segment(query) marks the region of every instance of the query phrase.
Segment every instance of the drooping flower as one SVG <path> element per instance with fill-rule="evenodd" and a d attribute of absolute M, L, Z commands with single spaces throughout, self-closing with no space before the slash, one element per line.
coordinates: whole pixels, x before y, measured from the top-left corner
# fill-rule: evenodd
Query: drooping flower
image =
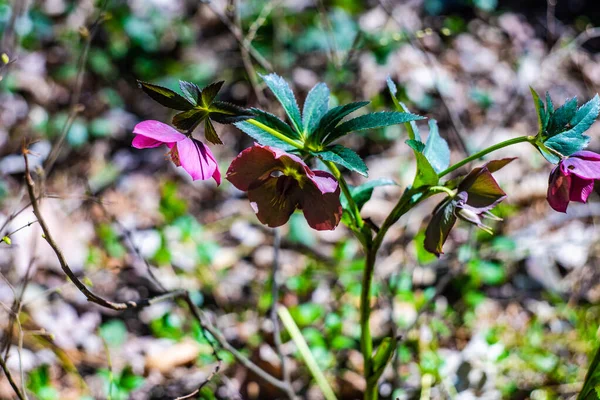
<path fill-rule="evenodd" d="M 579 151 L 564 159 L 553 169 L 550 175 L 547 196 L 547 201 L 554 210 L 561 212 L 566 212 L 569 202 L 573 201 L 582 203 L 586 202 L 594 187 L 594 181 L 600 179 L 600 154 L 589 151 Z"/>
<path fill-rule="evenodd" d="M 318 170 L 312 170 L 297 156 L 272 147 L 256 144 L 252 147 L 244 150 L 233 160 L 225 177 L 239 190 L 246 191 L 252 207 L 260 221 L 270 227 L 277 227 L 286 223 L 295 209 L 301 209 L 309 225 L 316 230 L 334 230 L 342 217 L 342 207 L 340 201 L 340 189 L 338 183 L 332 175 L 327 172 Z"/>
<path fill-rule="evenodd" d="M 482 217 L 499 219 L 489 211 L 506 198 L 506 194 L 500 187 L 492 175 L 492 173 L 502 168 L 515 158 L 506 158 L 504 159 L 491 161 L 480 167 L 474 169 L 457 184 L 457 191 L 455 195 L 446 197 L 442 202 L 437 205 L 425 233 L 425 249 L 430 252 L 439 255 L 443 253 L 442 248 L 453 226 L 459 218 L 491 233 L 491 228 L 483 223 Z"/>
<path fill-rule="evenodd" d="M 158 121 L 148 120 L 137 124 L 134 128 L 133 132 L 135 136 L 131 145 L 138 149 L 159 147 L 164 144 L 170 148 L 169 155 L 176 166 L 181 166 L 185 171 L 189 173 L 193 180 L 205 180 L 214 178 L 218 186 L 221 181 L 221 177 L 216 160 L 209 148 L 199 141 L 176 130 L 168 125 Z"/>

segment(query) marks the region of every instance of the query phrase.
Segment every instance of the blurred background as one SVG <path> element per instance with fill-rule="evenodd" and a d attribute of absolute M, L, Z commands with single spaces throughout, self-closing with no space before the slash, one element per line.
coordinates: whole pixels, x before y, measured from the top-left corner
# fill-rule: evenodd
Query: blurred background
<path fill-rule="evenodd" d="M 323 80 L 332 90 L 332 104 L 370 100 L 369 112 L 394 108 L 385 83 L 388 74 L 398 84 L 400 96 L 412 111 L 438 121 L 441 133 L 450 143 L 453 161 L 510 137 L 537 133 L 537 121 L 528 86 L 542 93 L 548 89 L 556 105 L 573 96 L 587 102 L 600 88 L 600 3 L 593 0 L 331 0 L 192 1 L 184 0 L 0 0 L 0 236 L 10 238 L 0 243 L 0 351 L 18 383 L 24 381 L 31 399 L 172 399 L 192 392 L 209 377 L 216 364 L 210 345 L 184 306 L 166 301 L 138 311 L 112 312 L 89 303 L 65 278 L 30 209 L 23 181 L 22 144 L 30 144 L 32 169 L 45 165 L 43 212 L 72 269 L 107 298 L 125 301 L 159 293 L 145 261 L 165 288 L 189 288 L 196 303 L 208 313 L 230 343 L 267 371 L 281 374 L 269 313 L 274 231 L 260 225 L 244 195 L 226 181 L 218 189 L 213 181 L 194 181 L 165 158 L 166 148 L 139 151 L 131 147 L 133 125 L 144 119 L 169 122 L 173 114 L 137 89 L 136 78 L 176 89 L 179 78 L 202 85 L 222 79 L 226 82 L 219 99 L 245 106 L 257 106 L 284 116 L 256 73 L 276 72 L 292 83 L 301 105 L 310 87 Z M 571 204 L 568 214 L 556 214 L 544 201 L 551 165 L 525 144 L 499 151 L 494 157 L 520 157 L 497 175 L 509 197 L 496 211 L 505 220 L 494 224 L 494 236 L 459 223 L 439 260 L 423 250 L 423 231 L 436 200 L 424 202 L 393 227 L 380 253 L 376 273 L 371 331 L 378 341 L 398 329 L 403 335 L 392 365 L 384 372 L 379 390 L 382 399 L 571 399 L 580 389 L 599 335 L 600 307 L 600 232 L 595 225 L 600 215 L 598 196 L 593 193 L 588 204 Z M 330 233 L 311 231 L 301 215 L 295 215 L 280 231 L 281 303 L 287 306 L 340 399 L 359 399 L 364 386 L 359 340 L 358 312 L 363 256 L 350 232 L 342 226 Z M 367 160 L 371 179 L 391 178 L 399 185 L 377 188 L 363 215 L 380 224 L 415 173 L 404 127 L 397 126 L 350 136 L 345 142 Z M 196 397 L 204 399 L 277 399 L 285 396 L 219 350 L 224 365 Z M 282 345 L 297 393 L 306 400 L 323 398 L 285 330 Z M 232 126 L 216 126 L 225 145 L 212 147 L 223 174 L 234 156 L 253 142 Z M 15 398 L 4 374 L 0 378 L 0 399 Z M 591 150 L 600 151 L 599 125 L 591 128 Z M 353 185 L 365 178 L 347 175 Z"/>

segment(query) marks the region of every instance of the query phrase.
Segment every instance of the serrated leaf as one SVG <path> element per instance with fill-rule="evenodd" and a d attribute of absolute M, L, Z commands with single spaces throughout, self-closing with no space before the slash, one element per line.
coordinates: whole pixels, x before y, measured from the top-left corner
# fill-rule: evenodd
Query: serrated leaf
<path fill-rule="evenodd" d="M 544 142 L 544 145 L 549 148 L 556 151 L 564 156 L 568 156 L 585 148 L 589 144 L 590 138 L 575 131 L 571 130 L 555 135 Z"/>
<path fill-rule="evenodd" d="M 253 113 L 251 111 L 237 105 L 221 101 L 213 101 L 210 106 L 209 111 L 210 119 L 216 122 L 223 124 L 230 124 L 248 119 L 254 117 Z"/>
<path fill-rule="evenodd" d="M 286 81 L 281 77 L 274 73 L 267 75 L 261 75 L 261 76 L 267 85 L 281 104 L 289 118 L 293 126 L 298 133 L 302 133 L 302 120 L 299 108 L 297 104 L 296 99 L 293 92 Z"/>
<path fill-rule="evenodd" d="M 575 116 L 577 109 L 577 98 L 573 97 L 565 102 L 564 104 L 551 114 L 546 131 L 547 135 L 551 137 L 563 131 L 565 127 Z"/>
<path fill-rule="evenodd" d="M 319 122 L 317 127 L 313 133 L 312 138 L 314 142 L 320 143 L 325 136 L 338 125 L 339 122 L 345 117 L 351 113 L 369 104 L 368 100 L 361 102 L 356 102 L 347 104 L 342 106 L 338 106 L 331 109 L 323 116 Z"/>
<path fill-rule="evenodd" d="M 572 126 L 571 130 L 581 134 L 589 129 L 596 120 L 599 114 L 600 110 L 600 99 L 597 93 L 592 99 L 583 105 L 579 108 L 570 122 L 571 127 Z"/>
<path fill-rule="evenodd" d="M 386 81 L 386 82 L 390 95 L 395 106 L 398 111 L 402 111 L 400 103 L 397 97 L 397 91 L 398 93 L 397 87 L 395 83 L 388 74 Z"/>
<path fill-rule="evenodd" d="M 546 92 L 546 113 L 548 116 L 554 113 L 554 107 L 553 102 L 550 96 L 549 92 Z"/>
<path fill-rule="evenodd" d="M 204 132 L 206 140 L 211 143 L 214 144 L 223 144 L 223 143 L 219 137 L 214 126 L 210 120 L 211 119 L 206 119 L 205 122 L 205 128 Z"/>
<path fill-rule="evenodd" d="M 544 104 L 539 95 L 531 86 L 530 91 L 533 99 L 536 112 L 538 119 L 538 133 L 544 132 L 546 128 L 548 120 Z"/>
<path fill-rule="evenodd" d="M 385 111 L 383 112 L 379 112 L 367 114 L 352 119 L 343 123 L 338 126 L 324 138 L 324 143 L 327 144 L 351 132 L 359 131 L 378 128 L 412 121 L 424 119 L 423 117 L 409 113 L 389 111 Z"/>
<path fill-rule="evenodd" d="M 179 113 L 174 116 L 172 120 L 173 125 L 180 130 L 184 130 L 188 131 L 192 130 L 199 124 L 208 116 L 208 111 L 196 108 Z"/>
<path fill-rule="evenodd" d="M 426 145 L 422 142 L 419 140 L 417 140 L 409 139 L 404 142 L 416 152 L 422 153 L 424 150 Z"/>
<path fill-rule="evenodd" d="M 412 188 L 418 188 L 424 186 L 433 186 L 438 184 L 439 180 L 437 173 L 423 153 L 415 151 L 416 160 L 417 164 L 417 169 L 415 177 L 413 183 Z"/>
<path fill-rule="evenodd" d="M 450 150 L 447 141 L 440 136 L 438 127 L 436 121 L 432 119 L 433 120 L 429 120 L 429 134 L 423 153 L 436 172 L 439 173 L 447 168 L 450 163 Z"/>
<path fill-rule="evenodd" d="M 366 177 L 368 169 L 363 160 L 353 151 L 341 145 L 333 145 L 322 151 L 314 153 L 314 155 L 326 161 L 330 161 L 342 166 L 352 171 L 354 171 Z"/>
<path fill-rule="evenodd" d="M 194 105 L 197 105 L 200 97 L 200 88 L 196 84 L 189 82 L 180 80 L 179 83 L 180 88 L 184 96 L 188 101 Z"/>
<path fill-rule="evenodd" d="M 145 93 L 160 104 L 166 107 L 182 111 L 190 110 L 194 105 L 177 93 L 167 88 L 138 80 L 139 85 Z"/>
<path fill-rule="evenodd" d="M 329 106 L 330 91 L 325 83 L 319 83 L 311 89 L 306 98 L 303 109 L 303 115 L 302 117 L 304 133 L 309 136 L 313 133 L 322 117 L 327 113 Z"/>
<path fill-rule="evenodd" d="M 404 123 L 404 124 L 408 134 L 409 138 L 409 139 L 413 139 L 419 141 L 421 141 L 420 132 L 417 125 L 415 121 L 410 121 L 406 123 Z M 404 103 L 400 103 L 400 111 L 408 113 L 410 112 L 408 108 Z"/>
<path fill-rule="evenodd" d="M 376 179 L 365 183 L 356 187 L 351 187 L 350 190 L 353 199 L 359 210 L 369 201 L 372 195 L 374 188 L 382 186 L 392 186 L 397 184 L 393 180 L 389 179 Z M 347 199 L 343 195 L 340 198 L 343 208 L 347 210 L 348 206 Z"/>
<path fill-rule="evenodd" d="M 287 124 L 276 116 L 272 114 L 262 110 L 255 108 L 248 110 L 255 116 L 254 119 L 270 127 L 279 132 L 292 139 L 299 140 L 301 136 Z"/>
<path fill-rule="evenodd" d="M 260 128 L 245 121 L 241 121 L 233 124 L 239 129 L 253 138 L 260 144 L 279 148 L 288 151 L 295 150 L 297 148 L 273 136 L 268 132 Z M 274 115 L 259 109 L 254 108 L 250 110 L 254 115 L 255 120 L 281 133 L 293 138 L 298 137 L 298 134 L 291 129 L 287 124 Z"/>
<path fill-rule="evenodd" d="M 224 83 L 224 81 L 220 81 L 218 82 L 212 83 L 201 89 L 200 106 L 204 108 L 209 108 L 213 102 Z"/>

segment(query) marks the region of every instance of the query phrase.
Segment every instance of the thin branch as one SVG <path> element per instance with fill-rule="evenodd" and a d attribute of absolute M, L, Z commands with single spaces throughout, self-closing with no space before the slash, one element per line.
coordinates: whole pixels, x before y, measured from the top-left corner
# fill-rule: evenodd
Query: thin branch
<path fill-rule="evenodd" d="M 27 154 L 27 149 L 23 149 L 23 155 L 25 162 L 25 181 L 34 213 L 41 227 L 44 234 L 44 238 L 53 250 L 60 264 L 63 271 L 67 276 L 86 297 L 88 300 L 101 306 L 115 310 L 123 310 L 144 307 L 165 300 L 174 298 L 182 294 L 185 291 L 179 290 L 163 294 L 152 298 L 135 301 L 119 302 L 115 302 L 107 300 L 91 291 L 76 275 L 69 266 L 60 248 L 54 239 L 47 225 L 41 212 L 35 192 L 35 185 L 30 173 L 29 164 Z"/>
<path fill-rule="evenodd" d="M 282 344 L 279 320 L 277 313 L 279 294 L 279 281 L 278 276 L 279 258 L 279 254 L 281 239 L 281 233 L 279 229 L 275 228 L 273 231 L 273 252 L 272 275 L 272 289 L 271 287 L 272 303 L 270 313 L 271 320 L 273 325 L 273 337 L 276 351 L 279 357 L 282 371 L 283 380 L 287 385 L 286 393 L 290 400 L 295 400 L 295 394 L 292 388 L 290 372 L 287 366 L 286 360 L 282 350 Z"/>
<path fill-rule="evenodd" d="M 179 400 L 190 399 L 194 397 L 199 394 L 204 387 L 214 378 L 219 371 L 220 367 L 220 362 L 217 366 L 206 379 L 196 390 L 189 394 L 182 396 L 176 398 L 175 400 Z"/>
<path fill-rule="evenodd" d="M 65 139 L 76 117 L 84 109 L 83 105 L 79 104 L 83 83 L 83 77 L 92 40 L 97 32 L 99 27 L 106 17 L 104 12 L 108 4 L 108 0 L 105 0 L 99 11 L 99 15 L 89 28 L 83 27 L 80 32 L 86 41 L 78 62 L 76 79 L 70 103 L 70 110 L 69 115 L 61 132 L 58 140 L 52 149 L 46 161 L 44 169 L 47 176 L 52 169 L 58 157 Z"/>
<path fill-rule="evenodd" d="M 20 400 L 26 400 L 26 398 L 19 387 L 14 380 L 12 376 L 10 371 L 7 366 L 4 359 L 0 356 L 0 366 L 2 369 L 7 378 L 10 385 Z"/>
<path fill-rule="evenodd" d="M 228 29 L 239 43 L 255 60 L 262 68 L 268 71 L 272 71 L 273 69 L 272 64 L 265 58 L 252 46 L 247 44 L 245 40 L 244 36 L 240 29 L 228 18 L 224 15 L 216 8 L 212 2 L 208 1 L 209 2 L 202 3 L 207 5 L 211 10 L 221 21 Z"/>
<path fill-rule="evenodd" d="M 221 347 L 229 352 L 246 368 L 257 375 L 268 383 L 283 391 L 287 391 L 287 383 L 274 377 L 254 363 L 240 352 L 228 342 L 221 332 L 211 323 L 202 310 L 197 307 L 187 292 L 180 297 L 188 306 L 194 318 L 200 323 L 201 327 L 210 333 L 221 346 Z"/>

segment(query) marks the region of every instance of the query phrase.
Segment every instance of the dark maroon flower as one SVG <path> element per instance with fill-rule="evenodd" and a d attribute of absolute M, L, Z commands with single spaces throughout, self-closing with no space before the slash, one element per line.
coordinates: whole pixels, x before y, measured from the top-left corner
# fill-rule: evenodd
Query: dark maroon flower
<path fill-rule="evenodd" d="M 506 198 L 506 194 L 497 183 L 492 174 L 514 160 L 514 158 L 506 158 L 504 159 L 491 161 L 480 167 L 474 169 L 458 183 L 456 195 L 445 198 L 442 202 L 437 205 L 425 233 L 425 249 L 430 252 L 439 255 L 443 253 L 442 248 L 451 230 L 458 218 L 475 225 L 484 230 L 491 233 L 491 228 L 483 223 L 482 218 L 499 219 L 489 211 Z"/>
<path fill-rule="evenodd" d="M 256 144 L 252 147 L 244 150 L 233 160 L 225 176 L 239 190 L 246 191 L 252 207 L 260 221 L 270 227 L 277 227 L 286 223 L 293 212 L 297 208 L 302 210 L 307 221 L 312 228 L 319 230 L 334 230 L 342 217 L 342 207 L 340 201 L 340 189 L 338 183 L 332 175 L 327 172 L 317 170 L 313 171 L 297 156 L 272 147 Z"/>
<path fill-rule="evenodd" d="M 561 212 L 566 212 L 568 205 L 570 201 L 585 203 L 593 190 L 594 186 L 594 181 L 600 179 L 600 155 L 590 151 L 580 151 L 561 161 L 552 171 L 550 175 L 547 197 L 547 201 L 554 210 Z"/>

